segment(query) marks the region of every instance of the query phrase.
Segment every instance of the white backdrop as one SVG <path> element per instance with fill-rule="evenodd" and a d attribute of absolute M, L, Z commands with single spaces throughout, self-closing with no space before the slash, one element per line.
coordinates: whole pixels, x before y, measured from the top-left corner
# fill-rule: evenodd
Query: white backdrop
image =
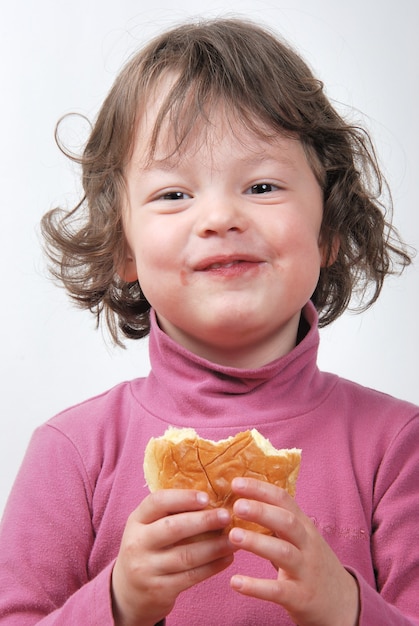
<path fill-rule="evenodd" d="M 151 11 L 146 0 L 27 0 L 3 3 L 0 19 L 0 114 L 1 124 L 0 177 L 0 248 L 2 277 L 0 319 L 1 360 L 0 457 L 0 513 L 34 427 L 65 407 L 102 391 L 120 381 L 148 372 L 147 341 L 131 343 L 125 351 L 112 347 L 95 327 L 90 315 L 73 308 L 62 291 L 48 280 L 40 247 L 38 224 L 42 214 L 52 206 L 70 204 L 79 196 L 76 171 L 57 150 L 53 137 L 55 123 L 63 114 L 75 110 L 93 118 L 120 67 L 136 47 L 170 24 L 198 15 L 195 0 L 178 0 L 173 10 L 171 0 L 154 0 Z M 360 110 L 373 134 L 394 195 L 396 225 L 408 241 L 419 250 L 418 174 L 419 46 L 418 41 L 419 3 L 411 0 L 351 0 L 350 4 L 329 0 L 206 0 L 203 16 L 243 15 L 271 25 L 296 46 L 326 85 L 329 97 Z M 322 333 L 321 367 L 419 404 L 418 332 L 419 272 L 417 263 L 400 278 L 390 280 L 379 302 L 368 313 L 357 316 L 347 314 Z"/>

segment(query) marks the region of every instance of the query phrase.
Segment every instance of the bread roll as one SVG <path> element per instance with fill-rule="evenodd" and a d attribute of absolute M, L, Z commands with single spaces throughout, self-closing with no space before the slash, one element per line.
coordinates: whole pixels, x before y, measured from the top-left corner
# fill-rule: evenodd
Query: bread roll
<path fill-rule="evenodd" d="M 254 428 L 217 442 L 200 438 L 193 428 L 169 428 L 160 438 L 151 438 L 146 447 L 144 461 L 144 473 L 147 484 L 151 492 L 161 489 L 180 488 L 200 490 L 209 493 L 209 507 L 224 507 L 231 511 L 237 496 L 231 492 L 231 480 L 236 477 L 251 477 L 274 484 L 287 490 L 294 497 L 301 458 L 301 449 L 291 449 L 278 450 Z M 228 533 L 233 525 L 254 530 L 267 534 L 272 534 L 270 530 L 232 515 L 232 524 L 221 532 Z"/>

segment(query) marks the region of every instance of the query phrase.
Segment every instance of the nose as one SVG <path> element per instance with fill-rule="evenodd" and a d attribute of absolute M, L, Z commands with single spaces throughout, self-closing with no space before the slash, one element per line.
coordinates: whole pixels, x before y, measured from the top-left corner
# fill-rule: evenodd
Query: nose
<path fill-rule="evenodd" d="M 239 198 L 223 194 L 220 195 L 212 194 L 199 199 L 199 206 L 196 206 L 196 213 L 195 232 L 198 236 L 206 238 L 215 235 L 223 237 L 232 232 L 240 233 L 246 230 L 248 226 L 248 221 L 244 209 L 241 205 Z"/>

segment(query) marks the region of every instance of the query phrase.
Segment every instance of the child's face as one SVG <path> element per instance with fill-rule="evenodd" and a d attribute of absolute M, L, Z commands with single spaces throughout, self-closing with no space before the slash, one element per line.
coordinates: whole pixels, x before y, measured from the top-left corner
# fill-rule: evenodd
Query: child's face
<path fill-rule="evenodd" d="M 214 114 L 212 127 L 188 143 L 184 150 L 166 162 L 156 160 L 170 152 L 170 141 L 158 143 L 156 159 L 150 166 L 145 167 L 144 140 L 152 130 L 143 120 L 131 160 L 126 171 L 128 196 L 124 219 L 125 232 L 131 254 L 123 273 L 127 280 L 138 279 L 145 296 L 156 311 L 162 329 L 179 343 L 204 358 L 227 365 L 241 367 L 257 367 L 287 353 L 295 346 L 301 309 L 311 296 L 316 286 L 322 261 L 322 250 L 319 244 L 323 198 L 300 141 L 280 136 L 269 142 L 258 138 L 237 124 L 232 129 L 222 114 Z M 152 124 L 154 115 L 150 112 L 148 120 Z"/>

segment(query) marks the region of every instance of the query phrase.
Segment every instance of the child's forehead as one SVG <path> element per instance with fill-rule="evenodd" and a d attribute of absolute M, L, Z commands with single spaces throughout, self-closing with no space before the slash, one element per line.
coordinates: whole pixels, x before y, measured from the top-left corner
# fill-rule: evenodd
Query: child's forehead
<path fill-rule="evenodd" d="M 243 137 L 237 136 L 232 133 L 226 134 L 217 133 L 215 138 L 207 135 L 203 132 L 202 137 L 198 137 L 195 141 L 189 140 L 175 149 L 166 143 L 164 136 L 154 155 L 150 157 L 146 147 L 138 145 L 127 172 L 136 173 L 159 172 L 163 174 L 178 173 L 195 175 L 204 168 L 207 173 L 221 173 L 228 170 L 230 174 L 239 172 L 245 176 L 252 172 L 266 172 L 269 166 L 269 171 L 280 166 L 282 173 L 289 172 L 297 172 L 306 167 L 307 160 L 300 141 L 279 135 L 274 139 L 267 141 L 246 132 L 247 141 L 243 141 Z"/>
<path fill-rule="evenodd" d="M 188 120 L 188 115 L 185 111 L 186 120 L 182 119 L 181 113 L 175 121 L 169 112 L 163 119 L 159 119 L 160 109 L 153 103 L 139 115 L 133 158 L 145 166 L 153 166 L 157 164 L 164 169 L 170 169 L 180 162 L 178 160 L 190 159 L 199 153 L 205 152 L 209 155 L 216 153 L 221 146 L 234 145 L 235 153 L 241 155 L 243 160 L 262 161 L 265 155 L 267 147 L 283 143 L 285 133 L 267 126 L 265 122 L 253 115 L 251 124 L 248 123 L 250 115 L 244 120 L 239 109 L 225 108 L 222 103 L 212 107 L 210 112 L 202 112 L 194 121 L 192 126 Z"/>

